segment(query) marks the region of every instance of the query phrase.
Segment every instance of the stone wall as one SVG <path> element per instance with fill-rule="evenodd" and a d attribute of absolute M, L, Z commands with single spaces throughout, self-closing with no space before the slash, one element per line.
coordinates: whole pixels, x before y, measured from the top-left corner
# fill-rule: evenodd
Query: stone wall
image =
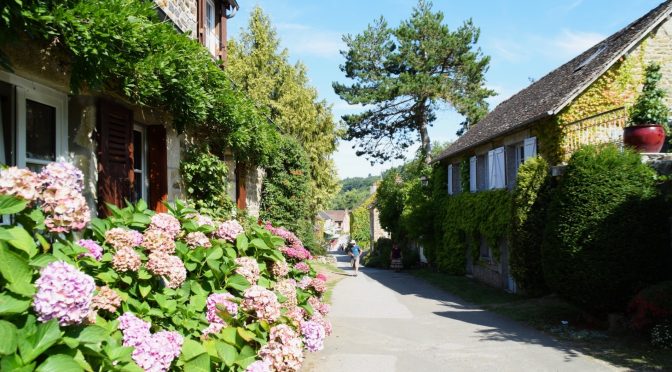
<path fill-rule="evenodd" d="M 177 28 L 186 33 L 190 34 L 192 38 L 196 38 L 197 32 L 197 0 L 154 0 L 154 1 L 160 9 L 166 16 L 170 20 L 175 24 Z"/>

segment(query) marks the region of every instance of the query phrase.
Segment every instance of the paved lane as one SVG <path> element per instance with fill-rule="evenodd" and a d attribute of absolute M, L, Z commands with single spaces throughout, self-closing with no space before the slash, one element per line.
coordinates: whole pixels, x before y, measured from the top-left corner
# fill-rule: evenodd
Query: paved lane
<path fill-rule="evenodd" d="M 518 323 L 472 306 L 435 287 L 404 273 L 364 268 L 358 277 L 349 276 L 340 281 L 334 289 L 332 311 L 329 317 L 334 327 L 334 334 L 327 339 L 324 351 L 308 355 L 303 371 L 311 372 L 440 371 L 615 371 L 619 369 L 570 349 L 546 335 Z M 339 265 L 350 274 L 346 256 L 339 256 Z"/>

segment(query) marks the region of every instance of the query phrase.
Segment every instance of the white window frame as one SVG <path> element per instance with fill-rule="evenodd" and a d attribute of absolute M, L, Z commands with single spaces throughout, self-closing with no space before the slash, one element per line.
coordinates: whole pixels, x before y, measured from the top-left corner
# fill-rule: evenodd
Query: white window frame
<path fill-rule="evenodd" d="M 453 184 L 452 186 L 453 180 L 453 165 L 449 163 L 447 171 L 448 173 L 448 177 L 447 183 L 448 181 L 447 190 L 448 194 L 451 195 L 454 193 L 453 188 Z"/>
<path fill-rule="evenodd" d="M 506 171 L 505 147 L 499 147 L 489 151 L 488 154 L 488 189 L 501 189 L 506 187 Z"/>
<path fill-rule="evenodd" d="M 476 192 L 477 190 L 477 158 L 476 156 L 472 156 L 471 158 L 470 156 L 470 192 Z"/>
<path fill-rule="evenodd" d="M 148 188 L 149 184 L 147 168 L 147 162 L 148 152 L 147 143 L 148 145 L 147 136 L 147 132 L 146 127 L 138 124 L 134 124 L 133 129 L 133 135 L 135 135 L 135 131 L 141 132 L 142 152 L 142 157 L 141 162 L 142 168 L 140 174 L 142 184 L 141 193 L 141 199 L 148 203 Z M 138 182 L 137 177 L 138 173 L 136 171 L 135 164 L 136 160 L 134 157 L 134 167 L 133 172 L 136 177 L 135 182 Z M 133 137 L 133 143 L 136 141 Z"/>
<path fill-rule="evenodd" d="M 217 29 L 216 8 L 214 0 L 206 0 L 205 3 L 204 21 L 205 37 L 205 42 L 206 46 L 210 53 L 216 56 L 219 48 L 219 38 L 217 34 Z M 210 16 L 212 17 L 208 17 L 208 9 L 211 9 Z"/>
<path fill-rule="evenodd" d="M 536 137 L 529 137 L 524 140 L 524 161 L 526 161 L 530 158 L 537 156 L 537 141 Z"/>
<path fill-rule="evenodd" d="M 68 157 L 67 131 L 67 95 L 52 90 L 32 82 L 31 86 L 20 85 L 16 85 L 16 160 L 17 166 L 25 168 L 29 164 L 33 164 L 46 165 L 53 161 L 37 159 L 31 159 L 27 157 L 26 130 L 26 119 L 27 121 L 26 106 L 28 100 L 29 100 L 50 106 L 55 108 L 55 130 L 56 134 L 55 143 L 55 161 Z"/>

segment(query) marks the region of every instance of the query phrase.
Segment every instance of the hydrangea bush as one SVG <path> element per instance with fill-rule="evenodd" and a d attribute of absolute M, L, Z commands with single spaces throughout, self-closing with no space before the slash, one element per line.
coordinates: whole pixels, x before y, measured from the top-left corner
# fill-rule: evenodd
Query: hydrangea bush
<path fill-rule="evenodd" d="M 82 193 L 82 175 L 76 168 L 66 162 L 47 165 L 41 173 L 15 168 L 0 170 L 0 215 L 11 215 L 12 224 L 0 227 L 0 337 L 0 370 L 57 370 L 154 371 L 178 370 L 191 371 L 296 371 L 300 369 L 305 353 L 322 350 L 325 337 L 331 333 L 331 324 L 324 318 L 330 309 L 320 298 L 326 287 L 326 276 L 317 274 L 308 261 L 312 256 L 293 233 L 268 223 L 261 225 L 219 220 L 199 213 L 182 202 L 169 206 L 169 213 L 154 213 L 142 202 L 122 208 L 109 205 L 112 215 L 105 219 L 90 219 L 90 213 Z"/>

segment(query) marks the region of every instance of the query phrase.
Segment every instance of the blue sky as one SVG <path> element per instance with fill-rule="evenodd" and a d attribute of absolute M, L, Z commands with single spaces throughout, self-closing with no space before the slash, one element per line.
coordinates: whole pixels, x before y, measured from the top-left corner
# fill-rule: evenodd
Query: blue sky
<path fill-rule="evenodd" d="M 661 0 L 434 0 L 434 9 L 444 11 L 445 22 L 453 30 L 470 17 L 482 31 L 478 45 L 485 55 L 491 56 L 490 68 L 486 75 L 487 85 L 499 94 L 489 100 L 491 110 L 503 100 L 530 84 L 530 79 L 538 79 L 657 6 Z M 340 37 L 345 34 L 357 34 L 382 14 L 393 27 L 408 17 L 416 1 L 412 0 L 244 0 L 239 2 L 242 8 L 229 23 L 230 36 L 235 37 L 247 24 L 250 12 L 255 5 L 259 5 L 269 15 L 293 61 L 300 60 L 308 67 L 311 82 L 318 90 L 320 97 L 331 103 L 336 117 L 360 110 L 340 100 L 330 87 L 333 81 L 346 81 L 338 67 L 345 61 L 338 51 L 345 48 Z M 364 158 L 356 156 L 351 142 L 341 141 L 334 157 L 341 178 L 376 174 L 400 162 L 372 165 Z M 429 133 L 432 141 L 450 141 L 456 138 L 455 133 L 462 118 L 453 111 L 449 109 L 441 112 Z"/>

